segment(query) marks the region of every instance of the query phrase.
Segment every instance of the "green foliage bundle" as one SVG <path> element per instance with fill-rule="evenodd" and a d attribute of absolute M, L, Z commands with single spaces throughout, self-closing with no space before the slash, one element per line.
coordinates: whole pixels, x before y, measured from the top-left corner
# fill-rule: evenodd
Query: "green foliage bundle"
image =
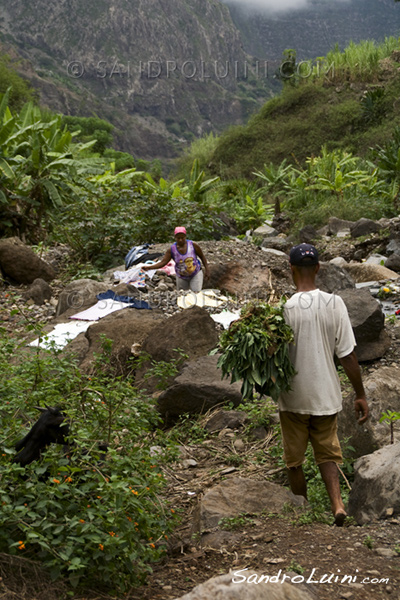
<path fill-rule="evenodd" d="M 283 314 L 284 302 L 276 306 L 259 302 L 251 302 L 242 309 L 240 318 L 232 323 L 228 330 L 224 331 L 220 338 L 219 349 L 222 354 L 218 361 L 218 365 L 222 370 L 223 376 L 231 375 L 231 383 L 243 379 L 241 391 L 244 398 L 251 398 L 254 389 L 261 394 L 269 396 L 276 401 L 282 391 L 286 391 L 290 389 L 291 380 L 295 372 L 288 353 L 288 344 L 293 341 L 293 332 L 290 326 L 286 324 Z"/>
<path fill-rule="evenodd" d="M 72 586 L 100 586 L 121 592 L 143 581 L 152 563 L 162 555 L 165 547 L 165 539 L 173 524 L 173 512 L 158 495 L 164 482 L 160 464 L 172 456 L 172 449 L 166 445 L 162 454 L 152 458 L 150 451 L 158 418 L 151 404 L 139 396 L 128 380 L 108 378 L 102 366 L 107 359 L 107 352 L 98 362 L 91 378 L 81 374 L 72 360 L 53 352 L 26 354 L 17 362 L 18 344 L 2 330 L 0 337 L 0 365 L 3 376 L 0 382 L 1 407 L 0 412 L 0 552 L 31 559 L 46 568 L 54 579 L 61 576 L 67 577 Z M 23 468 L 11 462 L 14 444 L 38 418 L 34 405 L 62 405 L 70 423 L 73 450 L 68 458 L 59 447 L 50 446 L 40 459 Z M 98 441 L 108 442 L 108 450 L 105 458 L 99 456 Z"/>

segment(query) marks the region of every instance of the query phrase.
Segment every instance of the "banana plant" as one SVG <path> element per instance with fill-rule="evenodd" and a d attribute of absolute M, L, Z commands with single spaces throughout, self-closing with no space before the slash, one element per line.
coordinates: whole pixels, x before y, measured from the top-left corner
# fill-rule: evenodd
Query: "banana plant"
<path fill-rule="evenodd" d="M 281 206 L 280 197 L 285 193 L 288 186 L 290 173 L 293 171 L 293 167 L 287 164 L 287 162 L 285 158 L 280 165 L 276 166 L 272 163 L 268 165 L 264 164 L 263 171 L 257 170 L 252 174 L 262 180 L 264 189 L 267 193 L 271 194 L 275 202 L 275 208 L 274 210 L 275 216 L 281 212 Z"/>

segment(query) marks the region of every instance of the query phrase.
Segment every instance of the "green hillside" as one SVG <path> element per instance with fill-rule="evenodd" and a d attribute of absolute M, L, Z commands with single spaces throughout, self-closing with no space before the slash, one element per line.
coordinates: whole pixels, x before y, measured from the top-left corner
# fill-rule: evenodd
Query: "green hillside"
<path fill-rule="evenodd" d="M 380 45 L 370 42 L 362 42 L 357 45 L 352 44 L 342 53 L 337 50 L 329 53 L 323 61 L 314 62 L 314 75 L 309 77 L 310 67 L 306 64 L 298 77 L 298 65 L 293 65 L 294 75 L 287 80 L 281 94 L 267 102 L 259 112 L 250 119 L 247 125 L 228 129 L 219 139 L 209 165 L 212 171 L 226 178 L 251 177 L 254 169 L 269 163 L 280 164 L 284 158 L 293 164 L 303 164 L 307 157 L 318 154 L 324 145 L 328 150 L 344 149 L 364 157 L 371 146 L 381 145 L 390 138 L 395 126 L 400 124 L 400 49 L 398 39 L 388 38 Z M 315 72 L 318 66 L 319 74 Z"/>

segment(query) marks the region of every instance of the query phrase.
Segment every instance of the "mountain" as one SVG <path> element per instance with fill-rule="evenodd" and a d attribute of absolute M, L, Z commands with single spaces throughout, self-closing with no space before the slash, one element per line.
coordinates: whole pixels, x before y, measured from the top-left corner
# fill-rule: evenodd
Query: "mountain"
<path fill-rule="evenodd" d="M 271 95 L 263 82 L 252 81 L 247 71 L 247 62 L 252 61 L 243 49 L 240 34 L 231 19 L 228 8 L 217 0 L 60 0 L 54 3 L 43 0 L 0 0 L 0 40 L 3 51 L 11 55 L 17 68 L 39 91 L 41 104 L 66 114 L 95 115 L 108 120 L 116 127 L 115 135 L 117 147 L 142 158 L 171 158 L 194 137 L 209 131 L 220 131 L 230 124 L 244 122 L 250 113 Z"/>
<path fill-rule="evenodd" d="M 229 126 L 245 123 L 281 86 L 274 76 L 274 64 L 265 69 L 263 61 L 279 64 L 284 49 L 296 48 L 298 59 L 321 56 L 337 42 L 342 47 L 350 41 L 365 38 L 383 39 L 384 35 L 398 34 L 400 22 L 400 6 L 391 0 L 343 0 L 335 2 L 311 0 L 310 8 L 271 15 L 245 10 L 231 0 L 135 0 L 59 0 L 55 3 L 44 0 L 0 0 L 0 52 L 10 54 L 14 66 L 38 91 L 41 104 L 66 115 L 97 116 L 114 124 L 114 147 L 145 159 L 161 158 L 165 164 L 174 159 L 195 137 L 211 131 L 219 133 Z"/>
<path fill-rule="evenodd" d="M 337 43 L 342 51 L 350 41 L 358 42 L 367 39 L 383 41 L 385 37 L 391 35 L 398 37 L 400 33 L 400 5 L 391 0 L 310 0 L 308 8 L 275 13 L 259 9 L 249 9 L 246 2 L 238 4 L 236 0 L 224 0 L 230 11 L 232 20 L 240 31 L 246 51 L 268 61 L 279 61 L 285 49 L 296 49 L 298 59 L 306 60 L 325 55 Z"/>

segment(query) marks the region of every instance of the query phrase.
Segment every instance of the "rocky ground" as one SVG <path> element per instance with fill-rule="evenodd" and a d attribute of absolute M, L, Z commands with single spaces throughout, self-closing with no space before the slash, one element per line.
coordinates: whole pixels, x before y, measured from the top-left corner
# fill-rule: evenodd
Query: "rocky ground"
<path fill-rule="evenodd" d="M 164 560 L 155 566 L 145 585 L 125 595 L 130 600 L 166 600 L 178 598 L 213 576 L 249 568 L 260 575 L 279 576 L 290 572 L 297 586 L 302 579 L 311 581 L 308 587 L 316 599 L 344 598 L 349 600 L 376 599 L 400 599 L 400 519 L 388 515 L 387 519 L 360 527 L 350 521 L 342 528 L 333 527 L 329 512 L 323 517 L 327 522 L 310 521 L 307 507 L 289 511 L 279 515 L 270 513 L 266 505 L 264 514 L 242 516 L 218 527 L 218 544 L 206 545 L 191 533 L 193 511 L 206 490 L 224 479 L 235 476 L 286 483 L 285 474 L 279 457 L 274 454 L 276 429 L 270 428 L 262 439 L 252 438 L 246 428 L 228 429 L 209 434 L 204 428 L 209 414 L 182 429 L 180 441 L 185 456 L 176 464 L 165 468 L 168 487 L 165 493 L 176 511 L 180 513 L 181 520 Z M 0 600 L 62 600 L 68 591 L 60 584 L 51 584 L 32 564 L 14 563 L 8 556 L 0 556 Z M 61 279 L 52 282 L 53 296 L 41 306 L 23 298 L 27 286 L 14 286 L 3 284 L 0 293 L 0 323 L 10 332 L 23 334 L 25 320 L 49 322 L 54 318 L 58 295 L 66 282 Z M 250 271 L 263 266 L 263 254 L 253 246 L 237 242 L 203 242 L 202 246 L 210 262 L 222 263 L 235 257 L 245 262 Z M 377 362 L 362 365 L 365 375 L 383 365 L 399 364 L 400 354 L 399 319 L 389 318 L 386 324 L 392 343 L 385 356 Z M 340 255 L 343 242 L 335 242 L 322 248 L 327 259 Z M 273 284 L 276 294 L 291 293 L 293 288 L 289 279 L 285 278 Z M 98 590 L 90 594 L 73 596 L 76 600 L 108 599 L 112 597 Z M 49 258 L 62 265 L 64 252 L 56 249 Z M 240 307 L 244 298 L 236 298 L 230 307 Z M 177 310 L 172 301 L 165 309 L 171 313 Z M 342 582 L 343 575 L 349 576 Z"/>

